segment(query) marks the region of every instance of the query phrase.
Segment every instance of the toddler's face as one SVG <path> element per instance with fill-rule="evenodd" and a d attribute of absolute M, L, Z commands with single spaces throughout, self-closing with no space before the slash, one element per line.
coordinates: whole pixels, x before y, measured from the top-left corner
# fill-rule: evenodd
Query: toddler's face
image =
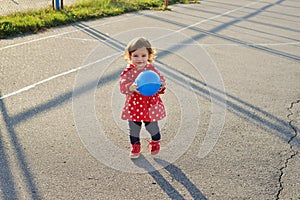
<path fill-rule="evenodd" d="M 146 47 L 143 47 L 136 50 L 137 51 L 132 52 L 131 56 L 131 60 L 132 64 L 136 66 L 138 68 L 144 68 L 146 65 L 148 61 L 149 56 L 148 49 L 147 51 Z"/>

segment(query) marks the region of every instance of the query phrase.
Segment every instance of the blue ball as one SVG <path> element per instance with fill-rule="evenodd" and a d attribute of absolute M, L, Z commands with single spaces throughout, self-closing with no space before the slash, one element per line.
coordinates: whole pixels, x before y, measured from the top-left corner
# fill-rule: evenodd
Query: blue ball
<path fill-rule="evenodd" d="M 151 70 L 146 70 L 142 72 L 141 72 L 136 79 L 137 88 L 140 93 L 145 96 L 151 96 L 157 93 L 159 90 L 161 86 L 161 83 L 159 75 L 155 72 Z"/>

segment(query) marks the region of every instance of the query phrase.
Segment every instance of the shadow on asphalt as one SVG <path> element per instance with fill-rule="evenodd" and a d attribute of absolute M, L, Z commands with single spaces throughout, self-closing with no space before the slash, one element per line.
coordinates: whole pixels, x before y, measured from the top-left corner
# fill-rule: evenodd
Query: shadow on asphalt
<path fill-rule="evenodd" d="M 204 38 L 208 36 L 219 38 L 239 45 L 258 50 L 271 54 L 289 59 L 300 63 L 300 57 L 292 54 L 263 46 L 246 42 L 238 39 L 226 36 L 217 33 L 242 21 L 249 21 L 249 19 L 263 12 L 272 7 L 280 4 L 286 0 L 278 0 L 277 2 L 266 5 L 261 8 L 255 10 L 251 13 L 248 14 L 243 17 L 235 18 L 232 21 L 224 23 L 208 31 L 194 26 L 190 26 L 190 24 L 185 24 L 170 20 L 170 19 L 160 17 L 152 15 L 143 15 L 146 17 L 157 20 L 157 21 L 161 21 L 177 26 L 181 28 L 186 28 L 194 31 L 200 34 L 191 37 L 191 39 L 197 41 Z M 300 30 L 289 28 L 291 27 L 285 27 L 254 21 L 251 23 L 263 24 L 261 25 L 275 27 L 284 30 L 288 30 L 296 33 L 300 33 Z M 167 49 L 170 51 L 175 51 L 182 47 L 177 45 L 172 49 Z M 189 44 L 191 41 L 186 41 L 182 44 Z M 217 12 L 216 15 L 220 15 Z M 284 35 L 279 37 L 285 37 Z M 189 7 L 185 9 L 190 9 Z M 296 40 L 297 42 L 300 40 Z M 255 31 L 257 30 L 252 30 Z"/>
<path fill-rule="evenodd" d="M 137 166 L 140 168 L 144 169 L 149 172 L 148 173 L 155 181 L 155 183 L 159 185 L 163 191 L 167 194 L 170 199 L 183 200 L 185 199 L 164 177 L 159 171 L 155 169 L 153 165 L 141 154 L 139 158 L 137 159 L 133 159 L 132 162 Z M 191 181 L 180 168 L 168 162 L 161 159 L 155 158 L 154 159 L 155 161 L 162 166 L 167 166 L 164 169 L 168 172 L 172 179 L 176 180 L 179 183 L 183 185 L 193 198 L 194 199 L 201 200 L 205 200 L 207 199 L 197 187 Z"/>
<path fill-rule="evenodd" d="M 14 118 L 10 117 L 10 116 L 2 99 L 0 99 L 0 108 L 8 134 L 9 141 L 12 145 L 12 148 L 17 159 L 18 163 L 17 163 L 20 169 L 25 181 L 26 187 L 26 191 L 28 191 L 31 199 L 37 200 L 41 199 L 38 192 L 36 185 L 31 172 L 21 145 L 14 127 Z M 7 155 L 4 150 L 2 136 L 3 132 L 0 132 L 0 167 L 0 191 L 2 191 L 3 199 L 5 200 L 18 199 L 17 197 L 16 189 L 15 177 L 12 173 L 11 166 L 8 160 Z M 1 97 L 1 92 L 0 95 Z"/>
<path fill-rule="evenodd" d="M 13 199 L 17 199 L 17 195 L 15 187 L 16 187 L 13 179 L 12 172 L 10 168 L 9 160 L 5 151 L 5 147 L 4 147 L 2 134 L 3 134 L 0 129 L 0 191 L 2 191 L 2 198 L 5 200 Z"/>
<path fill-rule="evenodd" d="M 295 132 L 288 121 L 281 119 L 262 109 L 226 92 L 225 94 L 227 98 L 224 100 L 224 91 L 220 91 L 219 89 L 207 84 L 191 75 L 176 69 L 171 66 L 168 66 L 160 60 L 171 52 L 166 51 L 158 53 L 156 62 L 160 64 L 162 67 L 157 66 L 162 73 L 171 77 L 188 89 L 193 88 L 197 95 L 198 95 L 210 102 L 212 98 L 221 104 L 226 101 L 228 111 L 234 114 L 248 122 L 263 130 L 271 132 L 276 136 L 286 142 L 293 138 L 293 144 L 300 148 L 300 140 L 299 136 L 292 138 L 295 136 Z M 16 125 L 37 115 L 43 112 L 54 108 L 70 101 L 72 98 L 73 91 L 71 91 L 63 94 L 42 104 L 11 117 L 13 120 L 12 125 Z M 111 47 L 124 51 L 125 45 L 106 35 L 83 24 L 73 25 L 76 26 L 87 34 L 94 38 L 97 37 Z M 121 69 L 113 73 L 101 77 L 101 80 L 91 80 L 90 83 L 81 87 L 76 90 L 76 95 L 83 95 L 87 92 L 93 89 L 96 84 L 99 88 L 103 85 L 113 81 L 118 81 L 122 69 Z M 178 44 L 173 50 L 179 49 L 182 45 Z M 189 85 L 183 85 L 186 81 L 190 82 Z M 298 126 L 293 128 L 299 130 Z M 183 75 L 186 79 L 182 78 Z"/>
<path fill-rule="evenodd" d="M 296 135 L 294 130 L 299 131 L 297 126 L 293 130 L 288 122 L 273 115 L 256 106 L 251 104 L 226 92 L 227 99 L 223 100 L 221 96 L 224 92 L 217 89 L 193 77 L 193 76 L 177 70 L 171 67 L 164 67 L 159 69 L 164 73 L 180 81 L 182 75 L 188 80 L 198 83 L 196 84 L 190 83 L 198 95 L 203 97 L 209 101 L 213 98 L 220 102 L 227 102 L 228 111 L 234 114 L 257 127 L 270 132 L 286 142 L 293 138 L 293 144 L 300 149 L 300 137 Z M 24 111 L 14 116 L 10 116 L 7 110 L 3 99 L 0 99 L 0 104 L 1 114 L 3 115 L 4 121 L 12 147 L 17 158 L 26 183 L 27 188 L 31 195 L 32 199 L 40 199 L 38 191 L 21 146 L 15 131 L 15 126 L 25 121 L 46 111 L 66 103 L 72 99 L 73 91 L 70 91 L 35 107 Z M 209 31 L 194 27 L 188 28 L 199 33 L 191 39 L 198 40 L 207 36 L 211 36 L 224 39 L 231 42 L 275 55 L 280 56 L 299 62 L 300 60 L 299 56 L 276 50 L 260 46 L 255 46 L 243 41 L 218 34 L 217 32 L 235 24 L 243 20 L 249 20 L 250 18 L 259 14 L 272 6 L 280 4 L 283 0 L 269 4 L 243 17 L 224 24 Z M 17 196 L 16 191 L 16 187 L 5 150 L 3 140 L 3 130 L 0 133 L 0 162 L 1 166 L 0 171 L 0 187 L 4 200 L 13 199 Z M 184 185 L 193 197 L 200 196 L 205 199 L 200 190 L 195 187 L 195 186 L 179 168 L 171 164 L 165 168 L 175 180 Z M 111 46 L 119 50 L 124 50 L 125 45 L 88 26 L 80 24 L 74 25 L 81 29 L 92 37 L 97 38 L 106 42 Z M 179 193 L 158 171 L 149 173 L 171 199 L 175 194 L 177 199 L 179 197 L 183 198 Z M 80 87 L 76 93 L 78 95 L 82 95 L 89 90 L 94 89 L 95 81 L 98 83 L 98 87 L 106 83 L 113 81 L 117 81 L 122 69 L 112 74 L 105 76 L 101 80 L 101 85 L 98 80 L 91 80 L 90 84 Z M 152 18 L 176 25 L 183 28 L 189 25 L 180 23 L 154 16 L 150 16 L 144 15 Z M 136 161 L 136 165 L 142 167 L 150 164 L 146 159 L 142 157 L 142 162 Z M 163 52 L 158 55 L 158 62 L 163 65 L 167 66 L 159 61 L 163 57 L 169 53 Z M 183 45 L 175 45 L 174 48 L 168 50 L 168 52 L 175 51 Z M 162 160 L 155 160 L 159 163 L 167 162 Z M 189 88 L 188 84 L 186 87 Z"/>
<path fill-rule="evenodd" d="M 160 61 L 163 57 L 180 48 L 185 45 L 177 44 L 173 48 L 163 52 L 158 53 L 156 62 L 157 62 L 166 67 L 157 67 L 163 72 L 161 73 L 166 74 L 182 83 L 186 82 L 181 78 L 182 74 L 187 80 L 190 80 L 191 84 L 184 86 L 188 88 L 191 85 L 198 95 L 199 95 L 210 101 L 210 98 L 213 98 L 219 102 L 227 102 L 227 107 L 230 108 L 229 111 L 259 128 L 269 131 L 274 131 L 278 137 L 285 141 L 289 141 L 295 134 L 288 122 L 269 113 L 256 106 L 251 104 L 228 93 L 225 93 L 227 99 L 223 99 L 224 92 L 217 89 L 212 86 L 208 85 L 202 81 L 197 79 L 190 75 L 176 69 L 170 66 L 166 66 L 163 62 Z M 72 95 L 73 91 L 70 91 L 33 108 L 27 110 L 12 117 L 13 119 L 13 125 L 18 124 L 42 112 L 63 104 L 72 99 Z M 126 45 L 108 36 L 93 28 L 83 24 L 79 23 L 73 25 L 90 36 L 99 40 L 111 47 L 120 51 L 124 50 Z M 82 95 L 86 92 L 94 88 L 95 83 L 97 82 L 99 87 L 106 83 L 117 81 L 122 70 L 121 69 L 113 73 L 102 77 L 101 80 L 91 80 L 90 84 L 83 86 L 76 91 L 76 95 Z M 186 28 L 187 25 L 156 17 L 161 20 L 176 24 Z M 294 142 L 300 149 L 300 138 L 294 138 Z M 192 27 L 190 28 L 198 32 L 202 30 L 197 28 Z M 194 39 L 199 39 L 198 36 L 194 36 Z M 246 17 L 254 16 L 253 13 Z M 246 43 L 234 40 L 238 43 Z M 202 38 L 206 35 L 200 34 Z M 295 126 L 296 131 L 300 129 Z M 197 84 L 192 83 L 192 81 L 199 83 Z M 147 16 L 151 18 L 155 16 Z M 256 16 L 259 13 L 255 12 Z M 223 25 L 223 28 L 228 27 Z M 232 25 L 233 23 L 228 23 Z"/>

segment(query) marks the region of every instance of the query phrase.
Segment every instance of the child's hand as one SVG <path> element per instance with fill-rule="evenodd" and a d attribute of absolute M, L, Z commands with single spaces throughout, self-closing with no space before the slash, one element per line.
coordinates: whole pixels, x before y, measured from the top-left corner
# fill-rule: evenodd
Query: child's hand
<path fill-rule="evenodd" d="M 134 92 L 139 93 L 138 89 L 137 91 L 137 87 L 136 83 L 133 83 L 129 88 L 130 93 L 131 92 Z"/>
<path fill-rule="evenodd" d="M 166 88 L 165 85 L 166 87 L 166 83 L 167 82 L 163 81 L 161 82 L 161 86 L 158 92 L 161 94 L 164 94 L 164 92 Z"/>
<path fill-rule="evenodd" d="M 167 82 L 163 81 L 162 80 L 160 90 L 158 91 L 161 91 L 165 89 L 166 83 Z"/>

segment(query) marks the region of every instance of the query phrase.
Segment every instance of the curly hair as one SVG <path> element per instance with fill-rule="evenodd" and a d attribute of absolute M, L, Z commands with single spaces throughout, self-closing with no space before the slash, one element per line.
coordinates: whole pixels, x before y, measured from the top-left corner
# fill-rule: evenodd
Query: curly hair
<path fill-rule="evenodd" d="M 149 62 L 153 62 L 155 59 L 156 52 L 155 49 L 152 48 L 150 43 L 146 38 L 142 37 L 139 37 L 134 39 L 130 42 L 129 42 L 125 50 L 124 59 L 128 61 L 128 63 L 131 59 L 131 56 L 133 52 L 140 48 L 145 47 L 147 49 L 149 56 L 148 60 Z"/>

